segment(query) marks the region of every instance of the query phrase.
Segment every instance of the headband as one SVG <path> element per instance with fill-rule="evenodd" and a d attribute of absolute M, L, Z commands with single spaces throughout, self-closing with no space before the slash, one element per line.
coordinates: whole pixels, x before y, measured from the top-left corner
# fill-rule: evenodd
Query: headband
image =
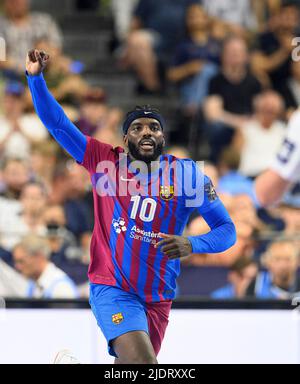
<path fill-rule="evenodd" d="M 151 118 L 157 120 L 160 124 L 163 130 L 164 128 L 164 120 L 162 116 L 160 114 L 153 111 L 142 110 L 138 110 L 129 114 L 123 124 L 123 133 L 126 135 L 130 126 L 134 120 L 141 118 Z"/>

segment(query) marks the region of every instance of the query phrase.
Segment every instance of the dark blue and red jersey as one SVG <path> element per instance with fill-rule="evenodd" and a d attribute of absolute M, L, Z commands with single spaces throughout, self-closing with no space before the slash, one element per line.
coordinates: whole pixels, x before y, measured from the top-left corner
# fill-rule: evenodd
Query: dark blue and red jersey
<path fill-rule="evenodd" d="M 177 277 L 180 271 L 180 261 L 168 259 L 155 245 L 160 239 L 158 233 L 182 235 L 190 215 L 197 208 L 211 229 L 210 233 L 196 237 L 189 237 L 194 253 L 214 253 L 224 251 L 234 244 L 236 237 L 234 226 L 224 206 L 217 196 L 210 180 L 204 176 L 197 164 L 191 160 L 181 160 L 169 155 L 160 156 L 157 170 L 147 175 L 137 174 L 136 170 L 131 168 L 130 161 L 123 166 L 124 151 L 121 147 L 116 148 L 83 135 L 67 118 L 48 90 L 42 75 L 28 78 L 36 110 L 46 127 L 59 143 L 81 164 L 86 168 L 90 175 L 93 187 L 95 224 L 91 245 L 91 261 L 89 269 L 89 278 L 92 283 L 115 286 L 138 295 L 144 302 L 155 302 L 173 299 L 175 295 Z"/>

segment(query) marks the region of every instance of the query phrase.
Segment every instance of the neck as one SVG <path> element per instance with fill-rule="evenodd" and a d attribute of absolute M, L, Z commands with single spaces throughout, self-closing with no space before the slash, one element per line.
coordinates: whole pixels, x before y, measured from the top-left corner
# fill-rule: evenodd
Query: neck
<path fill-rule="evenodd" d="M 20 25 L 26 22 L 27 22 L 28 18 L 28 12 L 25 13 L 21 15 L 13 15 L 9 16 L 9 18 L 14 24 L 18 24 Z"/>
<path fill-rule="evenodd" d="M 24 212 L 24 219 L 26 223 L 30 228 L 34 228 L 40 225 L 41 223 L 41 217 L 40 213 L 36 213 Z"/>
<path fill-rule="evenodd" d="M 263 129 L 267 130 L 271 128 L 272 127 L 274 122 L 272 121 L 267 121 L 263 118 L 262 118 L 258 115 L 256 115 L 256 118 L 259 123 Z"/>
<path fill-rule="evenodd" d="M 190 33 L 192 40 L 193 40 L 200 43 L 207 42 L 208 38 L 207 32 L 203 30 L 197 30 L 192 32 L 191 31 L 191 35 Z"/>
<path fill-rule="evenodd" d="M 247 71 L 245 67 L 243 66 L 224 66 L 223 69 L 223 73 L 225 76 L 225 77 L 234 82 L 238 82 L 242 80 L 246 75 Z"/>
<path fill-rule="evenodd" d="M 42 260 L 44 261 L 40 261 L 39 267 L 36 272 L 31 276 L 32 280 L 37 281 L 39 280 L 46 269 L 48 265 L 48 261 L 46 260 Z"/>

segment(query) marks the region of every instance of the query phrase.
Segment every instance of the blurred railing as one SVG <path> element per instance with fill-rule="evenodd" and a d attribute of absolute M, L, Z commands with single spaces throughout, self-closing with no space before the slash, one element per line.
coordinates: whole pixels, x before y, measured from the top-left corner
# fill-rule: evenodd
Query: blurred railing
<path fill-rule="evenodd" d="M 213 310 L 211 309 L 220 310 L 295 310 L 292 301 L 282 300 L 259 300 L 254 299 L 232 300 L 221 300 L 223 301 L 216 300 L 204 299 L 200 297 L 186 297 L 183 299 L 178 299 L 173 302 L 172 309 L 190 309 Z M 90 307 L 88 301 L 83 299 L 75 300 L 43 300 L 9 299 L 5 301 L 7 309 L 89 309 Z"/>

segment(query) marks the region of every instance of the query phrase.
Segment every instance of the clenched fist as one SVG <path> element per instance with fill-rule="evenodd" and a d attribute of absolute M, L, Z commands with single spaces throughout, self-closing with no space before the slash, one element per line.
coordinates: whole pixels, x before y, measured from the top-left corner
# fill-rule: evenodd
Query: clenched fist
<path fill-rule="evenodd" d="M 28 52 L 26 62 L 26 70 L 28 74 L 33 76 L 35 75 L 39 75 L 46 67 L 49 61 L 50 57 L 50 56 L 43 51 L 36 50 L 32 50 Z"/>

